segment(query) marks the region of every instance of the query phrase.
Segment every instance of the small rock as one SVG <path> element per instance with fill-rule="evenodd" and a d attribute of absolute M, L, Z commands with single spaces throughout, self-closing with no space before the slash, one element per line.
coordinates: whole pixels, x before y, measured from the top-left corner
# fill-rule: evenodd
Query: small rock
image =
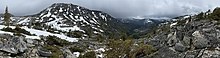
<path fill-rule="evenodd" d="M 195 48 L 201 49 L 207 47 L 208 45 L 209 40 L 203 38 L 199 38 L 195 40 L 194 44 Z"/>
<path fill-rule="evenodd" d="M 176 32 L 170 34 L 166 37 L 169 39 L 167 43 L 168 43 L 168 46 L 174 46 L 178 41 L 177 37 Z"/>
<path fill-rule="evenodd" d="M 189 48 L 191 43 L 190 44 L 190 40 L 191 38 L 187 36 L 184 36 L 183 41 L 182 40 L 184 47 L 185 45 L 188 49 Z"/>
<path fill-rule="evenodd" d="M 186 55 L 185 58 L 195 58 L 195 55 Z"/>
<path fill-rule="evenodd" d="M 202 58 L 220 58 L 220 51 L 216 50 L 205 50 L 202 56 Z"/>
<path fill-rule="evenodd" d="M 74 55 L 73 54 L 69 49 L 65 48 L 63 48 L 62 51 L 64 55 L 64 58 L 78 58 Z"/>
<path fill-rule="evenodd" d="M 27 51 L 27 46 L 25 40 L 24 42 L 24 37 L 15 37 L 11 38 L 8 38 L 8 41 L 2 44 L 4 45 L 1 47 L 0 48 L 1 52 L 2 51 L 8 52 L 12 54 L 16 54 L 25 52 L 26 49 Z"/>
<path fill-rule="evenodd" d="M 48 50 L 44 49 L 40 48 L 42 49 L 38 49 L 38 54 L 43 57 L 48 57 L 52 55 L 52 52 Z"/>
<path fill-rule="evenodd" d="M 183 52 L 187 49 L 186 48 L 183 44 L 179 43 L 177 43 L 174 47 L 176 51 Z"/>

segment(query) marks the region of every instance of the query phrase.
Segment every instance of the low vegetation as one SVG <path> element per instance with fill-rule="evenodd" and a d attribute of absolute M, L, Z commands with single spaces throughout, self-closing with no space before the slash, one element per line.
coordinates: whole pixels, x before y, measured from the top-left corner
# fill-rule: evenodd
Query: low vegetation
<path fill-rule="evenodd" d="M 61 58 L 62 52 L 59 48 L 58 46 L 50 45 L 46 45 L 42 48 L 44 48 L 52 52 L 52 55 L 48 58 Z"/>
<path fill-rule="evenodd" d="M 78 47 L 72 47 L 68 49 L 72 52 L 84 52 L 84 50 Z"/>
<path fill-rule="evenodd" d="M 71 43 L 65 40 L 59 38 L 55 36 L 47 36 L 46 39 L 46 43 L 49 45 L 53 45 L 64 46 L 72 44 Z"/>
<path fill-rule="evenodd" d="M 69 31 L 68 33 L 67 31 L 67 36 L 77 38 L 81 38 L 83 35 L 83 33 L 79 31 Z"/>
<path fill-rule="evenodd" d="M 3 31 L 12 32 L 16 34 L 17 35 L 21 35 L 21 33 L 24 34 L 28 35 L 32 35 L 32 34 L 24 29 L 23 29 L 18 26 L 17 25 L 15 29 L 13 29 L 9 27 L 8 27 L 1 29 Z"/>
<path fill-rule="evenodd" d="M 132 40 L 111 40 L 108 45 L 109 51 L 108 49 L 105 53 L 107 58 L 125 58 L 123 57 L 128 58 L 136 58 L 136 56 L 140 56 L 141 55 L 146 56 L 154 52 L 155 50 L 156 52 L 155 48 L 154 48 L 151 46 L 146 44 L 134 45 L 134 41 Z"/>
<path fill-rule="evenodd" d="M 220 20 L 220 8 L 216 8 L 212 11 L 214 12 L 210 14 L 209 17 L 215 20 Z"/>
<path fill-rule="evenodd" d="M 95 54 L 96 55 L 97 54 L 93 51 L 89 52 L 88 52 L 83 55 L 81 55 L 77 58 L 96 58 Z"/>
<path fill-rule="evenodd" d="M 63 47 L 71 44 L 71 43 L 65 40 L 59 38 L 55 36 L 47 36 L 46 39 L 45 43 L 46 41 L 46 43 L 44 47 L 42 47 L 52 52 L 52 55 L 48 58 L 59 58 L 63 57 L 62 54 L 63 56 L 62 50 L 61 52 L 60 47 Z M 81 50 L 76 50 L 79 51 Z"/>

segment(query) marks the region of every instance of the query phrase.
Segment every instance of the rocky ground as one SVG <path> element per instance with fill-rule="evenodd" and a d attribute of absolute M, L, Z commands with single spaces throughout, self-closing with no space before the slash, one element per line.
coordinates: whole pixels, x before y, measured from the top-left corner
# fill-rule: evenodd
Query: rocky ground
<path fill-rule="evenodd" d="M 14 36 L 7 34 L 0 34 L 0 58 L 7 58 L 11 57 L 22 58 L 42 58 L 47 57 L 52 55 L 52 52 L 42 47 L 45 45 L 46 45 L 46 43 L 40 40 L 36 39 L 31 39 L 25 38 L 21 36 Z M 72 58 L 77 57 L 71 53 L 70 50 L 64 47 L 62 48 L 62 52 L 60 52 L 65 54 L 63 56 L 68 58 Z"/>
<path fill-rule="evenodd" d="M 148 38 L 152 38 L 150 40 L 146 40 L 146 42 L 144 43 L 152 45 L 158 50 L 150 56 L 153 58 L 220 58 L 220 37 L 220 25 L 218 20 L 213 20 L 208 17 L 208 15 L 203 14 L 202 16 L 204 17 L 200 18 L 199 19 L 199 15 L 194 16 L 190 16 L 181 19 L 176 22 L 175 22 L 168 24 L 163 25 L 158 27 L 159 28 L 150 34 L 156 34 L 153 36 Z M 206 14 L 208 14 L 207 12 Z M 206 18 L 207 17 L 209 18 Z"/>

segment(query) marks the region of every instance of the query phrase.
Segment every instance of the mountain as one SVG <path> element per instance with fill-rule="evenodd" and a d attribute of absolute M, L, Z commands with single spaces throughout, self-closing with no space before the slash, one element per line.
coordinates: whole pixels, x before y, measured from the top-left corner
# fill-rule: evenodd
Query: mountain
<path fill-rule="evenodd" d="M 80 38 L 85 39 L 92 38 L 103 37 L 108 38 L 109 36 L 107 35 L 114 34 L 116 38 L 117 37 L 121 37 L 120 36 L 116 34 L 119 34 L 125 31 L 122 31 L 120 25 L 122 25 L 121 22 L 111 16 L 106 13 L 99 11 L 94 10 L 90 10 L 86 8 L 77 5 L 62 3 L 56 3 L 45 9 L 39 13 L 38 14 L 21 17 L 14 17 L 14 22 L 20 25 L 24 26 L 28 26 L 28 27 L 40 30 L 46 30 L 46 31 L 54 33 L 67 35 L 69 37 L 76 38 Z M 16 25 L 15 23 L 14 25 Z"/>
<path fill-rule="evenodd" d="M 135 38 L 139 38 L 143 35 L 147 33 L 152 30 L 152 28 L 159 26 L 160 24 L 173 21 L 173 20 L 168 19 L 164 19 L 160 18 L 162 19 L 158 19 L 144 18 L 118 18 L 118 21 L 119 19 L 128 30 L 129 31 L 128 34 L 129 34 L 133 37 Z"/>
<path fill-rule="evenodd" d="M 105 46 L 108 42 L 107 40 L 114 39 L 119 39 L 123 36 L 126 35 L 126 30 L 123 26 L 122 22 L 109 15 L 108 14 L 101 11 L 92 10 L 76 5 L 65 3 L 55 3 L 50 6 L 39 13 L 33 15 L 23 16 L 12 16 L 11 19 L 10 26 L 8 27 L 3 25 L 4 19 L 3 21 L 3 17 L 1 17 L 0 24 L 0 43 L 3 45 L 0 45 L 0 53 L 4 53 L 2 57 L 7 57 L 5 58 L 11 57 L 32 58 L 32 57 L 36 58 L 43 57 L 61 58 L 63 57 L 72 58 L 79 57 L 80 53 L 85 54 L 83 53 L 88 53 L 85 51 L 93 51 L 98 54 L 93 55 L 93 56 L 102 57 L 103 53 Z M 6 40 L 7 41 L 2 41 L 2 40 Z M 12 48 L 14 49 L 9 49 Z M 28 56 L 31 55 L 33 56 Z"/>

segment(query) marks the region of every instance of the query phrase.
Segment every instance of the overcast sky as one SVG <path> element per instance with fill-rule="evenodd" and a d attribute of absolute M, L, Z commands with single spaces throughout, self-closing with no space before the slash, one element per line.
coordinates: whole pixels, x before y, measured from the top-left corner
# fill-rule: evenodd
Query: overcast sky
<path fill-rule="evenodd" d="M 103 11 L 115 17 L 134 17 L 138 16 L 155 17 L 173 17 L 181 15 L 190 14 L 194 14 L 199 12 L 209 10 L 207 9 L 212 9 L 216 7 L 220 6 L 220 0 L 0 0 L 0 13 L 3 13 L 6 5 L 9 7 L 9 10 L 12 14 L 21 16 L 24 15 L 29 15 L 33 14 L 38 13 L 42 10 L 54 3 L 61 3 L 59 2 L 66 3 L 70 3 L 82 6 L 90 9 Z"/>

